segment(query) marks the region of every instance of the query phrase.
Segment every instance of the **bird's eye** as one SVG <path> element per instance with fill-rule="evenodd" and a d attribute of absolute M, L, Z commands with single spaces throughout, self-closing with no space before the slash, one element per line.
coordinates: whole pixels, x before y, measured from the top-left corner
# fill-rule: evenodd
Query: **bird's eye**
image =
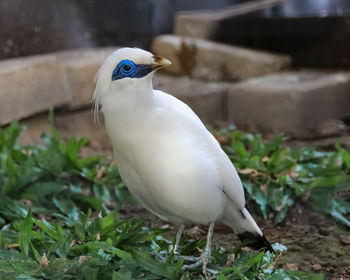
<path fill-rule="evenodd" d="M 127 64 L 126 64 L 122 66 L 123 70 L 126 71 L 130 71 L 131 70 L 131 66 Z"/>
<path fill-rule="evenodd" d="M 138 72 L 138 66 L 133 62 L 129 60 L 122 60 L 116 67 L 113 72 L 112 75 L 112 81 L 128 77 L 131 78 L 135 77 L 135 76 Z"/>

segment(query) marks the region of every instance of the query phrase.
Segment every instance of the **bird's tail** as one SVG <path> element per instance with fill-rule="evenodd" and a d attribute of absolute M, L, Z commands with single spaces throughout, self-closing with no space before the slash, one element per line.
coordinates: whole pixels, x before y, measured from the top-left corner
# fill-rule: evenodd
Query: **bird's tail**
<path fill-rule="evenodd" d="M 275 252 L 268 240 L 267 240 L 262 232 L 246 208 L 242 211 L 242 214 L 248 221 L 253 230 L 249 231 L 245 231 L 242 233 L 238 233 L 237 235 L 241 241 L 247 240 L 251 241 L 251 242 L 247 244 L 247 246 L 257 250 L 259 249 L 263 249 L 265 251 L 269 251 L 273 253 L 275 253 Z"/>
<path fill-rule="evenodd" d="M 271 245 L 265 237 L 260 229 L 246 208 L 241 211 L 231 205 L 233 207 L 228 207 L 225 212 L 220 221 L 231 227 L 237 235 L 241 241 L 246 240 L 252 241 L 246 245 L 255 249 L 264 249 L 265 251 L 269 251 L 275 253 Z"/>
<path fill-rule="evenodd" d="M 266 239 L 264 235 L 258 235 L 260 234 L 254 235 L 253 233 L 249 232 L 243 232 L 245 233 L 237 234 L 237 235 L 239 239 L 243 242 L 243 241 L 248 240 L 249 242 L 247 245 L 247 246 L 257 250 L 262 249 L 265 251 L 269 251 L 273 253 L 275 253 L 275 252 L 268 240 Z"/>

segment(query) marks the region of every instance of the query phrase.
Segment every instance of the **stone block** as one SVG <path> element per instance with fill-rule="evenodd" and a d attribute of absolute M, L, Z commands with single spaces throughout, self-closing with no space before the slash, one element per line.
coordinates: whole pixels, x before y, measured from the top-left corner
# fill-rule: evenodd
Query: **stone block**
<path fill-rule="evenodd" d="M 219 82 L 205 82 L 188 78 L 189 77 L 175 77 L 164 75 L 158 75 L 160 74 L 154 76 L 154 88 L 157 89 L 162 90 L 176 97 L 188 105 L 201 119 L 206 124 L 220 124 L 227 119 L 226 103 L 227 95 L 227 91 L 230 85 L 229 83 Z"/>
<path fill-rule="evenodd" d="M 240 128 L 247 129 L 253 131 L 272 133 L 284 132 L 288 135 L 299 137 L 310 137 L 319 136 L 324 134 L 324 123 L 330 120 L 342 119 L 350 116 L 350 72 L 327 72 L 309 71 L 306 70 L 298 72 L 285 72 L 252 79 L 231 86 L 228 95 L 228 120 L 235 123 Z"/>
<path fill-rule="evenodd" d="M 217 32 L 220 27 L 220 23 L 225 20 L 228 19 L 257 11 L 282 2 L 285 0 L 260 0 L 258 1 L 252 1 L 245 3 L 229 6 L 222 9 L 214 10 L 190 11 L 186 11 L 178 12 L 175 17 L 175 24 L 174 33 L 181 36 L 187 36 L 196 38 L 209 39 L 215 39 Z"/>
<path fill-rule="evenodd" d="M 62 66 L 54 55 L 42 55 L 38 56 L 33 56 L 29 57 L 4 60 L 0 62 L 0 124 L 6 124 L 16 119 L 24 118 L 43 111 L 69 103 L 72 97 L 68 87 L 65 72 Z"/>
<path fill-rule="evenodd" d="M 169 73 L 176 75 L 188 75 L 195 78 L 213 81 L 225 80 L 232 81 L 241 80 L 280 71 L 290 66 L 290 58 L 287 56 L 274 54 L 258 51 L 217 43 L 210 41 L 173 35 L 163 35 L 155 38 L 152 45 L 152 49 L 153 53 L 168 58 L 174 64 L 164 69 Z"/>
<path fill-rule="evenodd" d="M 79 49 L 59 52 L 55 54 L 64 67 L 67 75 L 69 85 L 72 92 L 72 100 L 69 105 L 69 109 L 76 109 L 91 106 L 91 101 L 95 86 L 94 81 L 97 71 L 107 56 L 117 49 L 117 47 L 107 47 L 109 48 L 87 49 Z"/>

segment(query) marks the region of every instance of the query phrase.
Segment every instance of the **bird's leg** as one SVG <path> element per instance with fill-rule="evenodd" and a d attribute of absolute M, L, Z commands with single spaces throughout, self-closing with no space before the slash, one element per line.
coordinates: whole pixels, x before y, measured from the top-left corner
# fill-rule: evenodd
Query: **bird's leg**
<path fill-rule="evenodd" d="M 211 254 L 211 245 L 213 233 L 215 222 L 211 222 L 209 226 L 207 237 L 206 247 L 204 253 L 202 253 L 201 257 L 197 259 L 195 263 L 188 265 L 183 265 L 183 270 L 190 269 L 200 266 L 202 263 L 202 270 L 205 275 L 207 270 L 206 267 L 210 260 Z"/>
<path fill-rule="evenodd" d="M 180 259 L 180 257 L 184 258 L 184 261 L 190 261 L 195 262 L 200 258 L 192 256 L 180 256 L 180 243 L 181 237 L 183 233 L 185 226 L 184 224 L 181 224 L 176 235 L 176 240 L 175 245 L 173 250 L 175 257 L 176 260 Z M 154 256 L 164 263 L 167 261 L 168 257 L 166 257 L 155 251 L 150 254 L 153 256 Z"/>
<path fill-rule="evenodd" d="M 184 231 L 185 225 L 183 224 L 181 224 L 176 235 L 176 240 L 175 245 L 173 250 L 176 260 L 178 260 L 180 256 L 180 245 L 179 245 L 183 231 Z M 166 257 L 155 251 L 151 253 L 151 255 L 156 257 L 159 260 L 164 263 L 168 260 L 168 257 Z M 169 249 L 169 254 L 171 250 L 171 246 Z"/>
<path fill-rule="evenodd" d="M 179 245 L 183 231 L 184 231 L 185 225 L 183 224 L 181 224 L 176 235 L 176 241 L 175 246 L 173 251 L 176 258 L 178 258 L 180 255 L 180 245 Z"/>
<path fill-rule="evenodd" d="M 215 224 L 215 222 L 211 222 L 209 226 L 207 238 L 206 247 L 204 254 L 205 254 L 205 259 L 207 263 L 210 261 L 211 253 L 211 247 L 213 232 Z"/>
<path fill-rule="evenodd" d="M 183 223 L 179 228 L 179 229 L 176 236 L 176 241 L 174 249 L 174 253 L 176 260 L 180 259 L 180 257 L 181 257 L 185 260 L 183 261 L 190 261 L 194 262 L 198 260 L 200 258 L 192 256 L 180 256 L 180 245 L 179 245 L 183 231 L 184 231 L 185 226 Z"/>

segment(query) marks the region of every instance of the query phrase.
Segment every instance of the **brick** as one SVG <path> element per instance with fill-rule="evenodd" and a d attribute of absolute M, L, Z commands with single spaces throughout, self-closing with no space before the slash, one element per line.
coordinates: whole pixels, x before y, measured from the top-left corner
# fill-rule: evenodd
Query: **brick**
<path fill-rule="evenodd" d="M 227 19 L 257 11 L 279 3 L 285 0 L 260 0 L 258 1 L 253 1 L 246 3 L 239 4 L 226 7 L 222 9 L 213 10 L 191 11 L 186 11 L 178 12 L 175 17 L 175 25 L 174 32 L 176 35 L 193 37 L 194 38 L 211 39 L 215 39 L 217 31 L 220 27 L 220 23 Z"/>
<path fill-rule="evenodd" d="M 65 72 L 63 68 L 54 55 L 42 55 L 23 58 L 4 60 L 0 62 L 0 124 L 5 124 L 17 119 L 24 118 L 49 109 L 55 107 L 59 107 L 71 101 L 71 95 L 67 83 Z"/>
<path fill-rule="evenodd" d="M 76 109 L 91 106 L 91 101 L 94 90 L 94 82 L 95 76 L 104 59 L 115 50 L 118 48 L 107 47 L 109 48 L 85 49 L 81 49 L 58 52 L 57 57 L 64 67 L 67 75 L 70 88 L 72 95 L 72 100 L 69 105 L 69 109 Z"/>
<path fill-rule="evenodd" d="M 235 123 L 238 127 L 250 130 L 271 133 L 284 132 L 289 135 L 299 137 L 313 137 L 323 135 L 326 121 L 340 119 L 350 116 L 350 72 L 340 72 L 330 73 L 304 70 L 299 72 L 286 72 L 278 74 L 269 75 L 239 83 L 230 87 L 228 95 L 228 120 Z"/>
<path fill-rule="evenodd" d="M 178 36 L 174 35 L 163 35 L 155 38 L 152 47 L 152 51 L 156 54 L 168 58 L 173 64 L 165 69 L 167 72 L 176 75 L 188 75 L 195 78 L 213 81 L 227 80 L 232 81 L 241 80 L 280 71 L 290 66 L 290 58 L 287 56 L 274 54 L 237 47 L 227 45 L 204 40 Z"/>
<path fill-rule="evenodd" d="M 165 75 L 158 75 L 160 74 L 154 76 L 154 88 L 157 89 L 162 90 L 178 98 L 188 105 L 201 119 L 205 124 L 219 124 L 227 120 L 226 105 L 227 91 L 230 83 L 218 82 L 205 82 L 184 77 L 173 77 Z"/>

